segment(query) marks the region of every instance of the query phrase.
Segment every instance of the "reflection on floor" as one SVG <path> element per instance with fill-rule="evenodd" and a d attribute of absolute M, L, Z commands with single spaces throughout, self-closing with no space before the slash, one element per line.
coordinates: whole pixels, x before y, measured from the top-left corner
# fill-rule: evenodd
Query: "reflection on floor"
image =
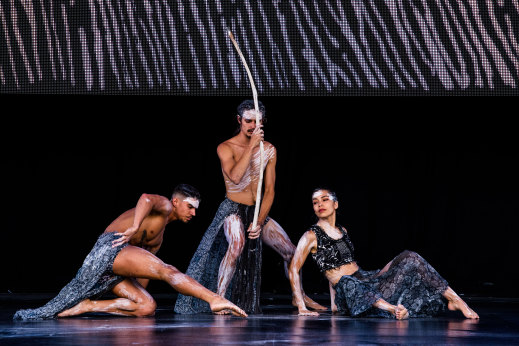
<path fill-rule="evenodd" d="M 438 317 L 414 319 L 402 321 L 368 318 L 353 318 L 324 312 L 318 317 L 298 317 L 296 310 L 288 304 L 288 297 L 265 296 L 262 314 L 243 318 L 205 314 L 197 315 L 177 315 L 172 311 L 171 296 L 158 299 L 158 310 L 153 318 L 130 318 L 110 316 L 103 314 L 90 314 L 77 317 L 35 322 L 14 322 L 11 317 L 16 309 L 38 306 L 49 298 L 35 295 L 0 295 L 2 306 L 0 314 L 0 345 L 92 345 L 129 344 L 136 345 L 173 344 L 177 345 L 226 344 L 242 345 L 247 344 L 303 345 L 344 344 L 396 344 L 519 345 L 519 299 L 465 298 L 481 317 L 479 321 L 465 320 L 460 313 L 448 312 Z"/>

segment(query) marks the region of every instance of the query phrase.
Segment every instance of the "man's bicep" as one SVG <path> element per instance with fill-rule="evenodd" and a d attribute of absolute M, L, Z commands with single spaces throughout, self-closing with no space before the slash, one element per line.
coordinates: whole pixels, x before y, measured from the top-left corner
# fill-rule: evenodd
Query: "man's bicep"
<path fill-rule="evenodd" d="M 224 171 L 226 175 L 230 175 L 230 173 L 235 164 L 232 151 L 228 146 L 222 144 L 218 147 L 217 152 L 219 158 L 221 163 L 222 170 Z"/>

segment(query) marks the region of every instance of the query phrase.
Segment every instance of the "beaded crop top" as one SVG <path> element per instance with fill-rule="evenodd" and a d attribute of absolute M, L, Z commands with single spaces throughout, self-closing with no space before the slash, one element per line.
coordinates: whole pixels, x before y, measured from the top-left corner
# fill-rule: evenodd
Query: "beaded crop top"
<path fill-rule="evenodd" d="M 344 228 L 338 225 L 338 227 L 344 236 L 339 239 L 334 239 L 328 236 L 321 227 L 317 225 L 314 225 L 309 228 L 315 233 L 317 240 L 317 252 L 312 254 L 312 256 L 316 262 L 321 272 L 331 269 L 336 268 L 340 266 L 354 261 L 354 247 L 347 233 Z"/>

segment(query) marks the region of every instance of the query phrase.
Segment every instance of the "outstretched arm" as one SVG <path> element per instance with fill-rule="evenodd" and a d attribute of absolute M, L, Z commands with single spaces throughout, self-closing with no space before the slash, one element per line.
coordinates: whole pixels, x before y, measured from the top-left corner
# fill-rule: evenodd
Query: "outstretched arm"
<path fill-rule="evenodd" d="M 302 284 L 299 273 L 308 255 L 317 245 L 317 241 L 315 235 L 312 231 L 307 231 L 301 238 L 298 243 L 296 250 L 289 267 L 289 277 L 293 295 L 299 311 L 299 315 L 319 316 L 319 313 L 308 310 L 305 305 L 302 290 Z"/>
<path fill-rule="evenodd" d="M 133 224 L 122 233 L 117 233 L 115 234 L 121 237 L 113 241 L 112 246 L 115 247 L 123 244 L 129 241 L 134 234 L 137 233 L 143 221 L 152 211 L 167 215 L 172 211 L 172 203 L 166 198 L 160 195 L 146 194 L 142 194 L 137 203 L 135 210 Z"/>

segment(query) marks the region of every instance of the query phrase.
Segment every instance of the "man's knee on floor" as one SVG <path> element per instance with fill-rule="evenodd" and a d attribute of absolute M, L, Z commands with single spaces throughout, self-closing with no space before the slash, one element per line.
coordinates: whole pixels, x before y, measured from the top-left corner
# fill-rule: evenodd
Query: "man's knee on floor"
<path fill-rule="evenodd" d="M 154 299 L 147 299 L 143 301 L 138 303 L 138 306 L 136 312 L 135 310 L 136 316 L 140 317 L 153 316 L 155 313 L 157 305 Z"/>

